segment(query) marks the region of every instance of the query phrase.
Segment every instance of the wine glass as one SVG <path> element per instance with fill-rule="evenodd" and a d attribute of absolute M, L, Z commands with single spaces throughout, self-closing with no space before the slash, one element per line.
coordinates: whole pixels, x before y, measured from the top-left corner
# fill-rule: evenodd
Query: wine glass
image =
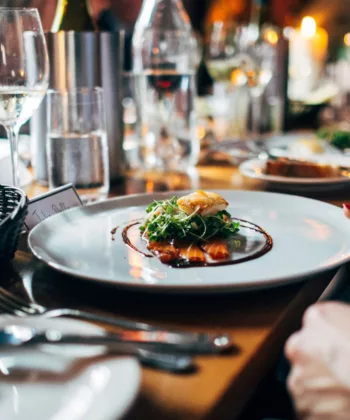
<path fill-rule="evenodd" d="M 38 11 L 33 8 L 0 8 L 0 123 L 6 130 L 11 149 L 13 184 L 19 187 L 18 148 L 18 135 L 20 127 L 28 120 L 39 106 L 48 88 L 49 76 L 49 64 L 46 43 Z"/>
<path fill-rule="evenodd" d="M 209 72 L 214 81 L 216 82 L 225 84 L 229 92 L 232 86 L 238 87 L 246 85 L 247 78 L 241 67 L 241 61 L 242 59 L 237 42 L 237 26 L 231 22 L 215 21 L 210 29 L 205 49 L 205 61 Z"/>
<path fill-rule="evenodd" d="M 242 58 L 239 52 L 236 40 L 237 25 L 230 21 L 215 21 L 209 29 L 206 36 L 204 52 L 204 59 L 209 73 L 214 80 L 214 88 L 213 95 L 210 99 L 215 128 L 208 131 L 214 147 L 219 146 L 215 143 L 219 142 L 226 147 L 228 144 L 232 144 L 232 139 L 240 135 L 242 126 L 240 122 L 242 120 L 241 109 L 245 106 L 237 107 L 238 102 L 247 102 L 244 93 L 240 88 L 246 85 L 247 81 L 247 77 L 241 68 L 241 62 Z M 243 121 L 245 117 L 243 114 Z"/>
<path fill-rule="evenodd" d="M 251 27 L 242 25 L 237 29 L 235 37 L 235 43 L 238 57 L 240 57 L 240 68 L 244 73 L 246 77 L 246 83 L 250 91 L 252 110 L 252 123 L 251 127 L 250 140 L 257 141 L 260 135 L 260 122 L 262 111 L 262 98 L 266 88 L 272 79 L 276 61 L 276 44 L 268 43 L 263 35 L 263 31 L 260 31 L 259 36 L 252 36 Z"/>
<path fill-rule="evenodd" d="M 252 107 L 252 126 L 250 136 L 251 141 L 259 139 L 259 130 L 261 114 L 261 107 L 262 97 L 265 90 L 272 78 L 275 64 L 276 50 L 273 44 L 266 41 L 261 30 L 258 37 L 252 31 L 250 25 L 235 25 L 230 22 L 224 22 L 220 21 L 214 23 L 207 44 L 205 57 L 207 66 L 210 74 L 216 82 L 224 83 L 227 87 L 227 93 L 230 94 L 236 87 L 247 86 L 249 89 Z"/>

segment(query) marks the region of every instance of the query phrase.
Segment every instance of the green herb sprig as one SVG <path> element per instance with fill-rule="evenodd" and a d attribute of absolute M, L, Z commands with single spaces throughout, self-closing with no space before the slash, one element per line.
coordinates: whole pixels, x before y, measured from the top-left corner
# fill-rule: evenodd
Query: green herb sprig
<path fill-rule="evenodd" d="M 155 201 L 148 207 L 146 211 L 148 215 L 144 223 L 140 228 L 143 235 L 147 235 L 148 241 L 163 241 L 169 239 L 175 239 L 207 242 L 210 238 L 217 237 L 221 237 L 226 238 L 235 234 L 238 232 L 240 224 L 231 220 L 231 215 L 225 210 L 218 212 L 214 215 L 201 216 L 195 211 L 192 215 L 188 215 L 179 208 L 177 202 L 178 198 L 174 197 L 169 200 L 159 201 Z"/>
<path fill-rule="evenodd" d="M 339 130 L 333 130 L 325 128 L 318 130 L 317 135 L 320 138 L 328 141 L 335 147 L 339 149 L 344 150 L 350 148 L 350 133 L 349 131 Z"/>

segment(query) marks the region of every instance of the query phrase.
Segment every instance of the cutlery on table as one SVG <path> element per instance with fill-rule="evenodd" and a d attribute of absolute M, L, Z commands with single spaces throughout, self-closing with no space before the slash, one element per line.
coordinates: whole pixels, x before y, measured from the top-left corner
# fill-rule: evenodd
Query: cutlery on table
<path fill-rule="evenodd" d="M 77 309 L 65 308 L 50 309 L 36 303 L 26 301 L 5 289 L 0 286 L 0 311 L 16 316 L 23 317 L 33 315 L 48 318 L 70 317 L 91 322 L 104 324 L 125 329 L 139 331 L 163 331 L 161 327 L 155 325 L 108 316 L 80 310 Z M 187 338 L 191 336 L 193 340 L 197 339 L 202 341 L 204 337 L 210 337 L 210 334 L 204 333 L 173 331 L 172 334 L 176 334 Z"/>
<path fill-rule="evenodd" d="M 266 146 L 262 140 L 248 140 L 247 143 L 248 148 L 254 153 L 256 154 L 258 158 L 263 160 L 272 159 L 278 159 L 278 156 L 274 155 Z"/>
<path fill-rule="evenodd" d="M 134 331 L 145 331 L 162 333 L 161 329 L 154 325 L 105 316 L 78 310 L 68 308 L 56 309 L 51 310 L 43 306 L 36 303 L 29 303 L 5 289 L 0 287 L 0 311 L 7 314 L 21 317 L 36 316 L 41 316 L 45 318 L 71 317 L 82 320 L 101 323 L 121 328 L 125 328 Z M 192 358 L 188 355 L 163 353 L 158 351 L 153 351 L 146 349 L 139 349 L 137 356 L 142 364 L 169 371 L 176 372 L 181 372 L 191 370 L 194 366 Z M 172 339 L 179 338 L 192 339 L 194 343 L 198 342 L 203 343 L 213 343 L 216 339 L 216 343 L 225 342 L 228 348 L 231 344 L 231 340 L 228 344 L 226 335 L 220 335 L 214 336 L 210 334 L 201 333 L 179 332 L 171 332 Z M 163 333 L 169 334 L 168 330 Z M 216 348 L 219 351 L 220 346 Z"/>
<path fill-rule="evenodd" d="M 195 368 L 194 360 L 190 355 L 185 352 L 188 350 L 193 351 L 192 343 L 176 343 L 162 340 L 157 334 L 146 332 L 133 332 L 134 338 L 130 338 L 130 330 L 128 335 L 118 334 L 92 335 L 66 334 L 54 329 L 49 329 L 42 331 L 29 326 L 13 324 L 5 327 L 0 333 L 0 350 L 21 350 L 42 345 L 78 345 L 101 346 L 105 346 L 105 354 L 112 355 L 132 355 L 137 357 L 142 364 L 153 367 L 173 372 L 184 372 L 193 371 Z M 197 347 L 197 351 L 201 354 L 212 354 L 212 350 L 204 347 Z M 221 342 L 222 348 L 228 348 L 228 344 L 223 342 L 221 337 Z"/>
<path fill-rule="evenodd" d="M 21 340 L 18 340 L 18 328 L 15 339 L 12 331 L 5 334 L 0 334 L 0 346 L 2 366 L 5 369 L 1 369 L 0 376 L 7 376 L 13 373 L 23 375 L 36 371 L 39 372 L 52 373 L 56 375 L 62 373 L 62 364 L 59 360 L 57 364 L 55 358 L 53 359 L 51 355 L 44 352 L 39 354 L 40 361 L 44 360 L 43 366 L 39 366 L 33 367 L 26 357 L 18 360 L 16 356 L 16 349 L 19 351 L 27 349 L 21 345 Z M 108 355 L 136 356 L 140 362 L 144 365 L 174 373 L 194 372 L 196 368 L 193 358 L 189 355 L 183 354 L 172 354 L 160 353 L 136 347 L 128 347 L 121 345 L 119 346 L 114 346 L 113 350 L 103 352 Z M 23 360 L 27 360 L 27 362 L 23 364 Z M 28 359 L 31 361 L 32 356 Z M 18 344 L 16 347 L 16 341 Z"/>
<path fill-rule="evenodd" d="M 100 345 L 107 346 L 109 351 L 113 351 L 114 346 L 118 349 L 123 345 L 126 349 L 136 346 L 142 349 L 171 353 L 192 354 L 219 354 L 230 349 L 233 345 L 229 336 L 223 336 L 215 337 L 214 335 L 209 339 L 204 336 L 202 340 L 194 340 L 190 337 L 178 336 L 178 334 L 169 332 L 153 332 L 125 330 L 119 333 L 106 333 L 102 335 L 91 334 L 93 335 L 73 333 L 75 334 L 64 333 L 57 329 L 51 328 L 43 330 L 29 326 L 14 323 L 7 326 L 0 332 L 0 347 L 37 346 L 43 344 L 56 344 L 65 345 L 69 344 L 78 345 Z"/>
<path fill-rule="evenodd" d="M 133 339 L 143 343 L 147 342 L 156 342 L 174 345 L 185 346 L 189 351 L 197 353 L 203 352 L 220 352 L 232 345 L 231 339 L 226 334 L 220 335 L 201 333 L 163 330 L 154 326 L 147 324 L 94 314 L 78 310 L 70 309 L 59 309 L 49 310 L 40 305 L 33 303 L 27 303 L 21 299 L 4 289 L 0 287 L 0 311 L 13 315 L 23 317 L 33 315 L 42 316 L 46 318 L 51 318 L 72 316 L 72 317 L 95 322 L 99 322 L 123 328 L 125 329 L 120 334 L 120 340 Z"/>

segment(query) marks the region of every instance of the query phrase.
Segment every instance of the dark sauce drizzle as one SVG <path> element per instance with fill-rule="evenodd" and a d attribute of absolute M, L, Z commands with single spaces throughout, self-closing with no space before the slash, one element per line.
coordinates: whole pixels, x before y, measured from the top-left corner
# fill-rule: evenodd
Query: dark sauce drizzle
<path fill-rule="evenodd" d="M 113 228 L 111 232 L 111 237 L 112 241 L 115 241 L 115 235 L 119 227 L 120 226 L 117 226 Z"/>
<path fill-rule="evenodd" d="M 263 229 L 259 226 L 251 222 L 241 219 L 235 218 L 231 219 L 241 222 L 241 227 L 243 228 L 252 230 L 261 234 L 265 237 L 265 243 L 263 247 L 259 250 L 251 255 L 233 260 L 228 260 L 213 262 L 197 263 L 199 262 L 192 262 L 184 260 L 179 260 L 171 261 L 166 264 L 174 268 L 206 267 L 208 267 L 239 264 L 245 262 L 256 259 L 266 254 L 272 249 L 273 245 L 273 241 L 271 236 Z M 126 245 L 135 251 L 147 258 L 153 258 L 154 255 L 145 253 L 137 248 L 131 241 L 128 236 L 128 231 L 133 227 L 142 223 L 139 221 L 134 221 L 126 226 L 123 230 L 122 235 L 123 240 Z M 250 226 L 246 225 L 249 224 Z"/>
<path fill-rule="evenodd" d="M 125 244 L 132 249 L 142 255 L 147 258 L 151 258 L 155 257 L 151 254 L 147 254 L 140 250 L 132 244 L 132 243 L 128 236 L 128 231 L 134 226 L 142 224 L 138 221 L 128 224 L 125 228 L 124 227 L 122 234 L 122 238 Z"/>
<path fill-rule="evenodd" d="M 111 240 L 114 241 L 115 241 L 115 236 L 117 232 L 120 227 L 126 225 L 136 222 L 140 222 L 140 220 L 133 220 L 129 222 L 120 223 L 122 224 L 116 226 L 112 229 L 110 233 L 111 235 Z"/>

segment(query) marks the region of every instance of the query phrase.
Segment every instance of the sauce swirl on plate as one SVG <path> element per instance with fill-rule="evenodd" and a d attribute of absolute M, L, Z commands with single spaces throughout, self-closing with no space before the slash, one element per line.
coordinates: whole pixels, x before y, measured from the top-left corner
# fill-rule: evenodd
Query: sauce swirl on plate
<path fill-rule="evenodd" d="M 214 260 L 209 256 L 212 256 L 208 248 L 208 244 L 202 243 L 197 244 L 173 241 L 166 241 L 157 243 L 153 243 L 146 241 L 148 250 L 153 254 L 149 254 L 141 250 L 132 240 L 130 236 L 130 230 L 135 227 L 141 225 L 141 221 L 135 221 L 129 224 L 123 229 L 122 238 L 126 245 L 144 257 L 149 258 L 158 257 L 163 263 L 175 268 L 208 267 L 212 267 L 224 265 L 232 265 L 241 263 L 256 259 L 263 256 L 271 250 L 273 246 L 273 241 L 271 236 L 263 229 L 259 226 L 251 222 L 241 219 L 231 218 L 240 222 L 240 229 L 257 233 L 259 235 L 235 236 L 227 239 L 228 247 L 230 251 L 229 256 L 225 253 L 222 258 L 218 258 L 218 260 Z M 201 254 L 209 255 L 208 258 L 202 259 Z M 265 240 L 262 241 L 257 240 L 260 236 Z M 190 255 L 196 256 L 192 260 Z M 237 257 L 238 253 L 243 255 Z M 168 258 L 170 254 L 173 258 Z M 221 247 L 222 243 L 217 245 Z M 193 252 L 190 251 L 193 246 Z M 188 249 L 185 253 L 186 246 Z"/>

